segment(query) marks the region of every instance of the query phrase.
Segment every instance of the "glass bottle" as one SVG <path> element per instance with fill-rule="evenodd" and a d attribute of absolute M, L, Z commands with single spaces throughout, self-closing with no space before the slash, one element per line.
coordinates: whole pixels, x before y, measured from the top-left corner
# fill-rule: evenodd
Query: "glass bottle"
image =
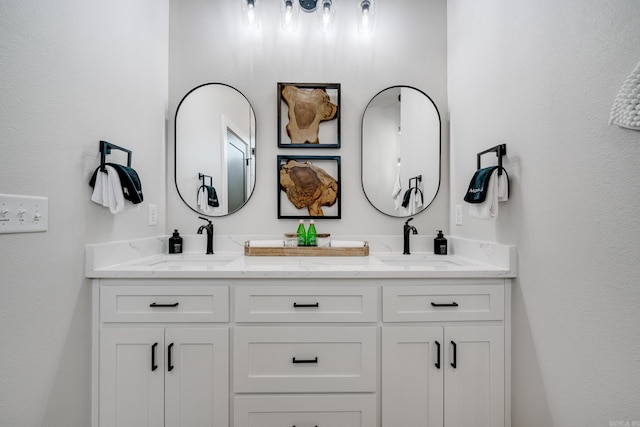
<path fill-rule="evenodd" d="M 311 220 L 310 223 L 307 233 L 307 238 L 306 240 L 307 246 L 317 246 L 317 233 L 315 227 L 314 220 Z"/>
<path fill-rule="evenodd" d="M 299 224 L 297 230 L 298 242 L 298 246 L 306 246 L 307 234 L 305 230 L 304 220 L 299 220 Z"/>

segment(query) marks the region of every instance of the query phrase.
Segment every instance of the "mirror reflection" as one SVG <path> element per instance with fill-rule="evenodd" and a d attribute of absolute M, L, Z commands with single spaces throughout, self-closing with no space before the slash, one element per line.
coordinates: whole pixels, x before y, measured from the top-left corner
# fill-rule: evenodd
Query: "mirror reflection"
<path fill-rule="evenodd" d="M 394 86 L 379 92 L 368 104 L 363 115 L 362 124 L 362 185 L 366 197 L 375 208 L 386 215 L 397 217 L 405 217 L 417 214 L 426 209 L 436 196 L 440 185 L 441 125 L 439 112 L 430 97 L 418 89 L 406 86 Z"/>
<path fill-rule="evenodd" d="M 177 108 L 175 122 L 175 185 L 180 196 L 186 205 L 199 214 L 209 216 L 225 216 L 238 210 L 249 200 L 255 185 L 255 131 L 256 123 L 254 111 L 245 96 L 233 87 L 217 83 L 208 83 L 194 88 L 184 96 Z"/>

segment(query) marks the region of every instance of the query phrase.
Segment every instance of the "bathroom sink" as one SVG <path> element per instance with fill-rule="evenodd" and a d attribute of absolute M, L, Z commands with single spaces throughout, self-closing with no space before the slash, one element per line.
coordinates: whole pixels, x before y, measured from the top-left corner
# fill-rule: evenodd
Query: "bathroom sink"
<path fill-rule="evenodd" d="M 450 256 L 444 255 L 436 255 L 429 253 L 421 253 L 408 255 L 398 254 L 376 254 L 375 257 L 388 266 L 411 267 L 445 267 L 462 266 L 463 264 L 454 260 Z"/>

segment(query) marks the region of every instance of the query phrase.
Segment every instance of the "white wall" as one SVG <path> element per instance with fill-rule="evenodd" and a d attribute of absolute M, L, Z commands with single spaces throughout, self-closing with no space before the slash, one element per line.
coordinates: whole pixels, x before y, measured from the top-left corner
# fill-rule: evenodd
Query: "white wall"
<path fill-rule="evenodd" d="M 233 215 L 212 220 L 218 234 L 278 234 L 296 229 L 297 220 L 277 220 L 277 155 L 340 155 L 342 168 L 342 220 L 322 220 L 317 226 L 318 230 L 336 235 L 373 233 L 399 235 L 405 219 L 387 217 L 369 205 L 362 191 L 360 165 L 360 128 L 362 115 L 369 100 L 384 88 L 396 85 L 414 86 L 431 96 L 443 116 L 443 167 L 440 191 L 433 204 L 412 222 L 421 234 L 434 234 L 436 229 L 448 228 L 448 152 L 446 56 L 446 0 L 385 0 L 378 3 L 375 33 L 366 38 L 356 32 L 356 2 L 339 1 L 336 25 L 331 33 L 323 34 L 316 29 L 315 17 L 301 12 L 298 31 L 293 34 L 284 32 L 279 25 L 279 1 L 262 1 L 263 17 L 261 30 L 252 33 L 242 26 L 239 1 L 174 0 L 170 2 L 169 96 L 171 116 L 184 95 L 195 86 L 209 82 L 221 82 L 235 87 L 248 98 L 256 112 L 257 126 L 257 175 L 255 192 L 245 207 Z M 320 83 L 341 83 L 341 149 L 277 149 L 277 82 Z M 194 234 L 202 221 L 179 200 L 173 182 L 173 130 L 170 130 L 167 210 L 167 228 L 177 228 L 184 234 Z"/>
<path fill-rule="evenodd" d="M 3 0 L 0 6 L 0 179 L 0 193 L 36 195 L 49 197 L 49 230 L 45 233 L 0 235 L 0 425 L 15 427 L 56 426 L 83 427 L 90 423 L 91 308 L 90 287 L 84 276 L 84 244 L 150 236 L 165 233 L 164 215 L 156 227 L 147 227 L 148 203 L 156 203 L 163 210 L 166 191 L 164 167 L 165 111 L 167 107 L 168 2 L 159 0 L 118 0 L 106 2 L 91 0 L 60 0 L 53 2 L 29 0 Z M 89 177 L 99 162 L 98 143 L 101 138 L 133 150 L 133 166 L 141 177 L 145 202 L 138 208 L 113 216 L 108 210 L 90 202 Z M 116 153 L 108 158 L 119 161 Z"/>
<path fill-rule="evenodd" d="M 469 218 L 465 207 L 464 226 L 450 225 L 454 235 L 517 244 L 519 256 L 519 276 L 513 291 L 513 426 L 609 426 L 611 421 L 640 421 L 640 301 L 638 244 L 640 240 L 640 133 L 607 125 L 610 108 L 619 88 L 640 59 L 640 3 L 636 0 L 526 0 L 448 0 L 449 98 L 451 114 L 451 209 L 462 200 L 475 167 L 475 153 L 499 143 L 507 143 L 507 166 L 512 182 L 512 200 L 501 205 L 498 220 L 486 222 Z"/>

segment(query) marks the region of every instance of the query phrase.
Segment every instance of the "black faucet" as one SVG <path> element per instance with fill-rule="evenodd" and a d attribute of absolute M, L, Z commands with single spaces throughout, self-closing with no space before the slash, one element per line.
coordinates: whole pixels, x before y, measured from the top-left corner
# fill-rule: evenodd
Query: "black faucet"
<path fill-rule="evenodd" d="M 403 254 L 408 255 L 410 254 L 410 233 L 411 231 L 414 235 L 418 233 L 417 229 L 413 226 L 409 225 L 409 221 L 413 220 L 413 218 L 410 218 L 405 222 L 403 231 L 404 239 L 404 249 Z"/>
<path fill-rule="evenodd" d="M 206 230 L 207 236 L 207 250 L 206 254 L 213 254 L 213 239 L 214 227 L 211 221 L 203 217 L 199 217 L 199 218 L 208 222 L 207 224 L 199 227 L 196 234 L 202 234 L 204 229 Z"/>

